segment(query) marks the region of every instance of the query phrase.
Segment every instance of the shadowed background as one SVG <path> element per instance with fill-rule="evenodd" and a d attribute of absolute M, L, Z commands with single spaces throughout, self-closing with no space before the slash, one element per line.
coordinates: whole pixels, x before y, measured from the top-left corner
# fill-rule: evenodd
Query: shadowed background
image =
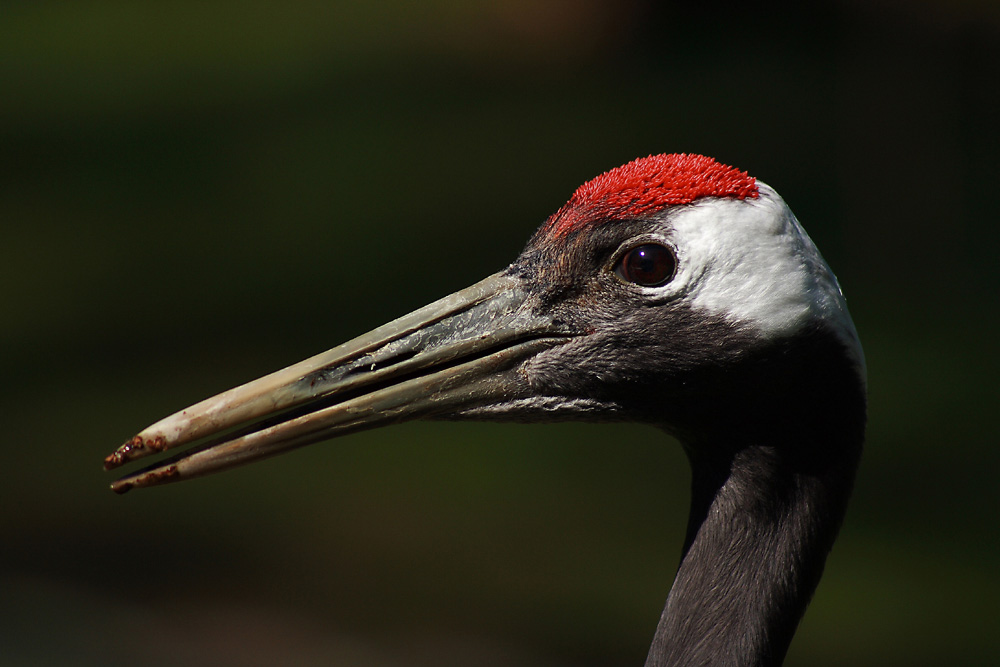
<path fill-rule="evenodd" d="M 772 10 L 732 2 L 693 10 L 679 4 L 556 0 L 436 2 L 4 3 L 0 11 L 0 406 L 4 470 L 0 501 L 0 665 L 639 665 L 645 655 L 677 563 L 687 510 L 688 470 L 679 446 L 655 430 L 639 426 L 410 424 L 343 438 L 223 475 L 117 497 L 109 492 L 101 458 L 139 429 L 177 409 L 337 344 L 506 266 L 534 230 L 583 181 L 635 157 L 661 152 L 702 152 L 739 167 L 776 187 L 806 226 L 841 280 L 867 352 L 871 395 L 869 441 L 848 520 L 786 663 L 790 665 L 997 665 L 997 468 L 996 407 L 998 108 L 1000 92 L 1000 10 L 990 1 L 823 2 Z"/>

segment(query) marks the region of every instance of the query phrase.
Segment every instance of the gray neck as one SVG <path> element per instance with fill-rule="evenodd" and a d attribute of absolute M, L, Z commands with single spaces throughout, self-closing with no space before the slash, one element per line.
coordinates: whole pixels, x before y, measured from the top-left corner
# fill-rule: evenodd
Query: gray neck
<path fill-rule="evenodd" d="M 682 559 L 647 658 L 646 667 L 703 665 L 780 666 L 806 607 L 819 582 L 826 559 L 844 517 L 863 446 L 866 417 L 866 383 L 839 338 L 820 326 L 747 358 L 742 365 L 709 377 L 709 386 L 727 389 L 677 406 L 666 417 L 685 445 L 692 467 L 692 503 Z"/>
<path fill-rule="evenodd" d="M 691 454 L 693 475 L 691 516 L 683 558 L 657 628 L 645 667 L 680 665 L 780 665 L 801 617 L 818 583 L 827 556 L 845 512 L 857 462 L 855 455 L 848 461 L 800 461 L 776 447 L 751 446 L 717 459 Z"/>

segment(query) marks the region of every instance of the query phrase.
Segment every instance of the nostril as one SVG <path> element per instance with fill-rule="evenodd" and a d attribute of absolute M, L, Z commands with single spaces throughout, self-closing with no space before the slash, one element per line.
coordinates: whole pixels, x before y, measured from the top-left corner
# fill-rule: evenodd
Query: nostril
<path fill-rule="evenodd" d="M 359 360 L 355 365 L 344 373 L 344 377 L 347 377 L 363 373 L 375 372 L 406 361 L 416 356 L 418 352 L 414 350 L 406 350 L 382 359 L 374 360 L 370 357 Z"/>

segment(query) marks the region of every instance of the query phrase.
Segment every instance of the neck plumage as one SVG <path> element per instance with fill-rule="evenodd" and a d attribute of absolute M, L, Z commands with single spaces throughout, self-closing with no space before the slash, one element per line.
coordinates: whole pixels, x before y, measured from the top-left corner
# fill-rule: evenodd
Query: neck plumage
<path fill-rule="evenodd" d="M 781 413 L 761 419 L 761 412 L 773 397 L 758 401 L 711 434 L 689 439 L 685 446 L 692 464 L 692 505 L 682 559 L 647 658 L 646 667 L 673 665 L 780 665 L 819 579 L 845 513 L 862 448 L 865 417 L 864 387 L 855 373 L 822 375 L 823 386 L 817 391 L 796 392 L 796 397 L 779 402 Z"/>

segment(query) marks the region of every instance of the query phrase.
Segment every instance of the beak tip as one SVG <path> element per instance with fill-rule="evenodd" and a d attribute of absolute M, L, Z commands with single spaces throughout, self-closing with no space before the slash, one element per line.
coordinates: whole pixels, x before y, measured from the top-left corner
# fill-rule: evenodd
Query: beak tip
<path fill-rule="evenodd" d="M 115 452 L 105 458 L 103 464 L 104 471 L 109 471 L 121 466 L 125 463 L 124 457 L 121 454 L 120 450 L 116 450 Z"/>
<path fill-rule="evenodd" d="M 110 484 L 110 488 L 115 494 L 121 495 L 128 492 L 133 486 L 131 483 L 122 481 L 117 481 Z"/>
<path fill-rule="evenodd" d="M 178 480 L 181 474 L 176 464 L 170 464 L 156 467 L 124 477 L 113 482 L 110 486 L 111 490 L 118 494 L 124 494 L 133 488 L 159 485 Z"/>
<path fill-rule="evenodd" d="M 161 435 L 150 438 L 144 438 L 141 434 L 135 436 L 119 447 L 111 454 L 104 459 L 104 470 L 113 470 L 135 459 L 151 454 L 163 451 L 168 448 L 165 438 Z"/>

